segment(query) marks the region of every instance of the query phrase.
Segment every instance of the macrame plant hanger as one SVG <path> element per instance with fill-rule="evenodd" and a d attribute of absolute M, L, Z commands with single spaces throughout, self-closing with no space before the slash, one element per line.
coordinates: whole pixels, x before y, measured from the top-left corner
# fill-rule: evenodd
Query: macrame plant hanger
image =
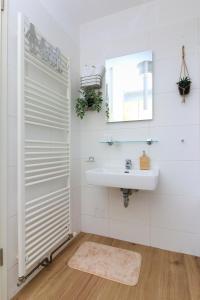
<path fill-rule="evenodd" d="M 182 46 L 182 60 L 180 74 L 179 79 L 179 83 L 182 79 L 186 78 L 190 79 L 189 73 L 188 70 L 185 59 L 185 48 L 186 47 Z M 187 86 L 181 87 L 179 84 L 179 90 L 182 97 L 182 102 L 185 103 L 185 99 L 187 94 L 189 94 L 190 90 L 190 83 L 192 82 L 189 82 Z"/>

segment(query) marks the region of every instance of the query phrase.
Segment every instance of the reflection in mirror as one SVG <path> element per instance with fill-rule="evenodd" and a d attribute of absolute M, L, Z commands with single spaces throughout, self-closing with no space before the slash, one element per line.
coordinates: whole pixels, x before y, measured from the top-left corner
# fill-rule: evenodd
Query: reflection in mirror
<path fill-rule="evenodd" d="M 133 121 L 140 120 L 147 120 L 152 119 L 152 51 L 147 51 L 106 60 L 106 96 L 109 107 L 109 122 Z"/>

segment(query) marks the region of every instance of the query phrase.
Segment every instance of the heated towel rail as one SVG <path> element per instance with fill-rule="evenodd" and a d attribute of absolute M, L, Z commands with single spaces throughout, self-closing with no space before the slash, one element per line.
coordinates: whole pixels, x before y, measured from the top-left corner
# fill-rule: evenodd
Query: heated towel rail
<path fill-rule="evenodd" d="M 37 30 L 33 24 L 25 17 L 20 14 L 18 21 L 18 259 L 19 267 L 18 272 L 19 278 L 23 277 L 54 250 L 58 245 L 64 241 L 71 232 L 70 227 L 70 94 L 69 71 L 69 59 L 63 56 L 59 49 L 50 44 Z"/>

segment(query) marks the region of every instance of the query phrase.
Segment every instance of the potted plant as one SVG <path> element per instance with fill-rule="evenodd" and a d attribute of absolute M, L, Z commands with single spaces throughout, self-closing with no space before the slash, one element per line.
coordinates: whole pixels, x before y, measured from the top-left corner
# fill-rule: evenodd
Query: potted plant
<path fill-rule="evenodd" d="M 191 82 L 192 84 L 191 78 L 190 78 L 186 62 L 185 57 L 185 48 L 186 47 L 182 46 L 182 60 L 180 73 L 179 80 L 177 83 L 179 91 L 179 93 L 182 97 L 182 102 L 185 103 L 186 95 L 188 95 L 190 92 Z"/>
<path fill-rule="evenodd" d="M 190 91 L 190 87 L 192 82 L 189 76 L 187 76 L 180 78 L 180 79 L 177 83 L 180 95 L 183 96 L 188 95 Z"/>
<path fill-rule="evenodd" d="M 78 99 L 77 97 L 75 108 L 77 116 L 83 119 L 83 118 L 85 114 L 88 110 L 100 112 L 102 107 L 102 104 L 103 100 L 101 91 L 97 90 L 93 88 L 85 88 L 80 90 L 81 95 Z"/>

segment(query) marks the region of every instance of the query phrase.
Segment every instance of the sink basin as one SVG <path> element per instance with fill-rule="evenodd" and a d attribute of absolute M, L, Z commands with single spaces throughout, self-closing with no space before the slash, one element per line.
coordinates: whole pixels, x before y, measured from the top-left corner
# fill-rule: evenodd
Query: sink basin
<path fill-rule="evenodd" d="M 86 177 L 88 184 L 110 187 L 115 187 L 128 189 L 147 190 L 155 190 L 158 182 L 159 173 L 159 169 L 145 170 L 131 170 L 126 174 L 124 169 L 116 168 L 97 168 L 86 171 Z"/>

